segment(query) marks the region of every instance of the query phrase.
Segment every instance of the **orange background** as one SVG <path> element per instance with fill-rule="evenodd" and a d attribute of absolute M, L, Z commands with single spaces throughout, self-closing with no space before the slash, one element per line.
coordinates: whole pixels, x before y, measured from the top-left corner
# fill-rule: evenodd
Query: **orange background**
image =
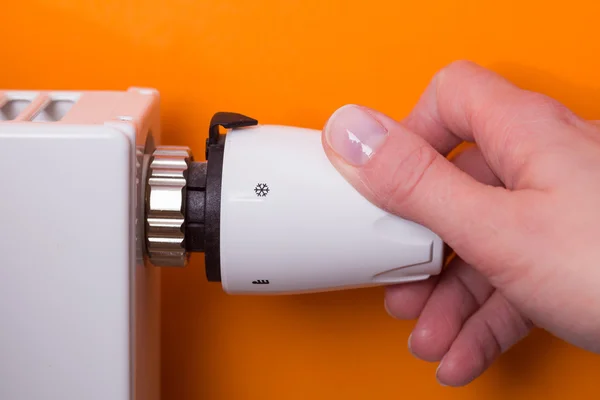
<path fill-rule="evenodd" d="M 592 1 L 551 2 L 542 0 L 489 2 L 478 0 L 365 1 L 319 0 L 131 0 L 38 0 L 3 2 L 0 12 L 0 87 L 30 89 L 123 89 L 132 85 L 157 87 L 162 95 L 164 144 L 188 144 L 201 155 L 209 119 L 215 111 L 228 110 L 245 113 L 265 122 L 321 128 L 332 111 L 346 103 L 363 103 L 400 118 L 407 114 L 433 73 L 454 59 L 468 58 L 498 71 L 524 87 L 551 94 L 586 117 L 600 119 L 600 63 L 598 19 L 600 4 Z M 435 365 L 418 361 L 410 355 L 405 344 L 413 323 L 394 321 L 384 313 L 382 290 L 374 289 L 291 297 L 233 297 L 223 294 L 217 284 L 206 284 L 201 257 L 195 257 L 190 268 L 165 270 L 163 294 L 163 399 L 172 400 L 433 398 L 456 399 L 599 399 L 600 359 L 538 332 L 515 347 L 480 379 L 464 389 L 441 388 L 434 379 Z"/>

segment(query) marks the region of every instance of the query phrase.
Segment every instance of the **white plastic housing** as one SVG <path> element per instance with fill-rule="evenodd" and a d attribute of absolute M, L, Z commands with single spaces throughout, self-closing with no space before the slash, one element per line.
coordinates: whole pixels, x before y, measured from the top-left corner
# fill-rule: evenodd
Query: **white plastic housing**
<path fill-rule="evenodd" d="M 0 92 L 0 310 L 0 400 L 157 400 L 160 394 L 159 355 L 159 275 L 156 269 L 144 265 L 136 244 L 136 221 L 139 204 L 139 173 L 148 134 L 152 133 L 155 140 L 159 139 L 158 96 L 154 90 L 133 89 L 123 92 Z"/>
<path fill-rule="evenodd" d="M 321 291 L 423 280 L 440 272 L 443 265 L 443 242 L 437 235 L 422 226 L 390 214 L 375 206 L 358 193 L 333 167 L 323 150 L 320 131 L 282 126 L 257 126 L 229 131 L 226 137 L 222 182 L 221 217 L 221 263 L 222 285 L 227 293 L 292 293 Z"/>

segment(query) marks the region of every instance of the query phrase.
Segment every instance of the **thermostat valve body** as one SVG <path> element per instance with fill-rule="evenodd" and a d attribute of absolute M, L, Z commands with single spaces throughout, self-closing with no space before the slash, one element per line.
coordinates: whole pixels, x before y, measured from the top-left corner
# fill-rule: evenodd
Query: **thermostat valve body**
<path fill-rule="evenodd" d="M 320 131 L 288 126 L 261 125 L 254 119 L 235 113 L 217 113 L 210 123 L 205 162 L 191 161 L 185 171 L 186 186 L 183 197 L 185 203 L 182 207 L 185 217 L 178 235 L 184 238 L 180 243 L 181 252 L 204 252 L 207 280 L 220 283 L 226 292 L 272 294 L 324 291 L 422 280 L 439 273 L 443 263 L 443 243 L 439 237 L 424 227 L 386 212 L 369 202 L 352 187 L 331 164 L 322 147 Z M 219 127 L 225 127 L 226 133 L 219 133 Z"/>

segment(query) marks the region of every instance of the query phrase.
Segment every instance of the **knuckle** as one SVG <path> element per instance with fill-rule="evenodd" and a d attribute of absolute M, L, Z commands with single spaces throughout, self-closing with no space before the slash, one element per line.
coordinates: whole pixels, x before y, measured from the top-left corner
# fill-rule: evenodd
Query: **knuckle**
<path fill-rule="evenodd" d="M 529 91 L 524 91 L 520 102 L 516 106 L 520 109 L 525 110 L 529 110 L 531 120 L 545 120 L 552 119 L 567 124 L 573 124 L 577 119 L 574 113 L 569 108 L 559 101 L 542 93 Z"/>
<path fill-rule="evenodd" d="M 436 108 L 443 122 L 455 126 L 471 126 L 472 122 L 482 108 L 482 102 L 474 100 L 482 87 L 487 87 L 492 80 L 493 76 L 491 72 L 470 61 L 460 60 L 452 63 L 442 68 L 434 78 L 436 98 L 437 103 Z"/>
<path fill-rule="evenodd" d="M 421 192 L 420 188 L 422 187 L 428 173 L 432 169 L 439 157 L 439 155 L 432 147 L 423 144 L 414 150 L 401 162 L 397 166 L 393 174 L 390 174 L 391 179 L 387 190 L 383 191 L 384 197 L 381 201 L 385 208 L 396 208 L 412 201 L 418 201 L 418 197 Z"/>
<path fill-rule="evenodd" d="M 473 83 L 472 79 L 486 72 L 484 70 L 472 62 L 464 60 L 457 60 L 445 66 L 436 73 L 433 79 L 438 96 L 444 93 L 448 87 L 452 87 L 456 85 L 465 86 Z"/>
<path fill-rule="evenodd" d="M 441 69 L 438 74 L 440 76 L 445 76 L 452 77 L 461 76 L 467 73 L 470 74 L 474 72 L 479 69 L 477 65 L 471 61 L 465 60 L 457 60 L 450 63 Z"/>
<path fill-rule="evenodd" d="M 556 135 L 552 132 L 561 132 L 560 128 L 568 130 L 575 127 L 578 123 L 578 117 L 568 108 L 560 102 L 541 93 L 527 91 L 523 91 L 513 97 L 513 101 L 500 106 L 483 108 L 480 113 L 474 114 L 472 122 L 477 132 L 487 132 L 490 148 L 495 149 L 492 153 L 492 163 L 503 166 L 505 171 L 504 182 L 507 187 L 514 188 L 519 186 L 523 178 L 527 178 L 538 160 L 537 154 L 540 143 L 548 146 L 562 140 L 562 135 Z"/>

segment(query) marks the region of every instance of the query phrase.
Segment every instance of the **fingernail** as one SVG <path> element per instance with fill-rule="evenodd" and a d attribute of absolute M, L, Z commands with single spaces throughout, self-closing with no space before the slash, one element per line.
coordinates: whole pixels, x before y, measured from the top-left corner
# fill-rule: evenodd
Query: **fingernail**
<path fill-rule="evenodd" d="M 408 338 L 407 345 L 408 343 L 408 349 L 411 354 L 412 355 L 416 357 L 412 350 L 412 346 L 411 341 L 413 334 L 411 333 Z"/>
<path fill-rule="evenodd" d="M 439 384 L 444 387 L 446 387 L 448 386 L 441 382 L 438 376 L 439 371 L 442 365 L 444 360 L 442 359 L 439 364 L 437 368 L 435 373 L 436 379 L 438 383 Z"/>
<path fill-rule="evenodd" d="M 386 312 L 390 317 L 395 318 L 393 314 L 391 312 L 388 305 L 387 299 L 388 298 L 384 299 L 384 308 Z"/>
<path fill-rule="evenodd" d="M 331 148 L 348 163 L 358 166 L 365 164 L 375 153 L 385 140 L 388 133 L 382 124 L 378 121 L 368 112 L 359 106 L 353 105 L 346 105 L 335 111 L 327 123 L 325 135 L 327 141 Z"/>

